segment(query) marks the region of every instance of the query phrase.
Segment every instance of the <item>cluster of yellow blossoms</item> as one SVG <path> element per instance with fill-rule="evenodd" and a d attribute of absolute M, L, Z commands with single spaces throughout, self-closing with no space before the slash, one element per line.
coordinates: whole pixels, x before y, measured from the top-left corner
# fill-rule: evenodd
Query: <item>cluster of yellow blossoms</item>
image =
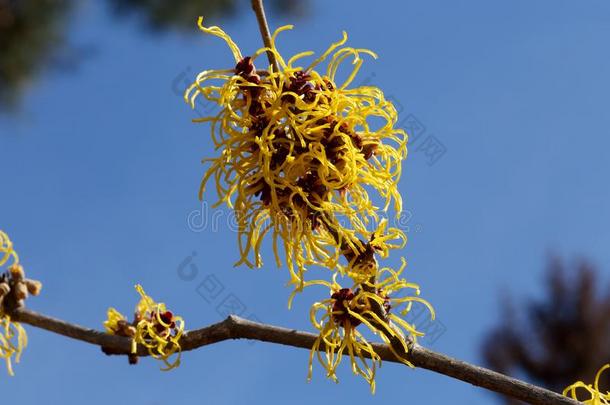
<path fill-rule="evenodd" d="M 8 269 L 8 273 L 4 273 L 0 274 L 0 358 L 5 359 L 9 375 L 14 375 L 12 365 L 12 359 L 15 355 L 15 361 L 18 363 L 23 350 L 27 345 L 27 335 L 25 330 L 20 323 L 11 321 L 11 317 L 5 310 L 4 302 L 10 291 L 12 280 L 23 276 L 23 271 L 19 263 L 19 257 L 13 248 L 13 244 L 6 233 L 0 230 L 0 269 L 4 267 Z"/>
<path fill-rule="evenodd" d="M 586 405 L 606 405 L 610 404 L 610 392 L 602 393 L 599 387 L 599 380 L 604 371 L 610 368 L 610 364 L 605 364 L 598 372 L 595 377 L 595 380 L 593 385 L 579 381 L 571 385 L 564 390 L 563 395 L 582 402 Z M 584 391 L 589 398 L 581 399 L 582 397 L 581 392 Z"/>
<path fill-rule="evenodd" d="M 318 360 L 327 369 L 327 376 L 337 382 L 336 371 L 343 354 L 349 355 L 353 372 L 365 378 L 369 383 L 373 392 L 375 388 L 375 373 L 377 366 L 381 366 L 381 360 L 371 345 L 357 329 L 358 325 L 364 325 L 371 332 L 380 336 L 396 357 L 408 366 L 413 366 L 404 356 L 408 351 L 407 337 L 413 339 L 424 334 L 398 315 L 405 316 L 411 309 L 412 303 L 418 302 L 426 306 L 434 318 L 434 311 L 428 302 L 419 297 L 419 286 L 400 277 L 407 263 L 403 260 L 402 266 L 396 271 L 388 267 L 382 268 L 377 271 L 374 284 L 369 284 L 365 281 L 355 283 L 349 288 L 343 288 L 336 281 L 336 272 L 331 282 L 320 280 L 308 281 L 308 285 L 318 284 L 327 287 L 331 294 L 329 298 L 316 303 L 311 307 L 310 316 L 314 327 L 319 331 L 319 335 L 313 346 L 310 356 L 308 377 L 311 378 L 313 357 L 317 356 Z M 398 342 L 401 347 L 394 347 L 394 342 Z M 326 356 L 322 357 L 321 348 Z M 408 290 L 412 294 L 403 294 Z"/>
<path fill-rule="evenodd" d="M 129 359 L 132 364 L 136 362 L 137 344 L 145 347 L 151 357 L 162 361 L 165 365 L 164 371 L 170 370 L 180 365 L 181 349 L 179 341 L 184 331 L 184 322 L 182 318 L 175 315 L 167 309 L 164 303 L 158 303 L 148 296 L 140 285 L 136 285 L 136 289 L 141 298 L 135 310 L 134 319 L 131 323 L 119 312 L 113 308 L 109 308 L 107 314 L 107 320 L 103 323 L 107 333 L 132 338 L 132 354 Z"/>
<path fill-rule="evenodd" d="M 193 120 L 211 123 L 211 136 L 219 156 L 203 160 L 211 165 L 203 180 L 200 191 L 201 198 L 210 178 L 214 179 L 219 201 L 234 209 L 239 226 L 238 239 L 241 257 L 239 264 L 261 267 L 260 247 L 265 236 L 271 232 L 277 265 L 281 265 L 281 250 L 291 272 L 291 283 L 302 287 L 303 273 L 307 265 L 320 265 L 326 268 L 336 268 L 344 246 L 356 255 L 365 247 L 359 240 L 370 238 L 369 221 L 378 219 L 376 209 L 369 197 L 369 190 L 375 190 L 383 200 L 386 209 L 392 202 L 397 213 L 401 210 L 401 198 L 396 186 L 400 177 L 402 160 L 406 157 L 406 135 L 403 130 L 394 128 L 397 118 L 396 110 L 379 89 L 371 86 L 348 89 L 363 61 L 362 55 L 376 56 L 371 51 L 342 46 L 347 40 L 346 34 L 306 67 L 299 66 L 298 61 L 314 52 L 302 52 L 285 61 L 275 47 L 277 35 L 293 26 L 280 27 L 271 38 L 272 49 L 262 48 L 252 56 L 243 57 L 238 47 L 228 35 L 218 27 L 204 27 L 200 18 L 200 30 L 224 39 L 233 53 L 236 64 L 234 69 L 202 71 L 186 92 L 185 99 L 194 106 L 199 96 L 222 107 L 217 115 Z M 279 64 L 280 69 L 257 70 L 253 62 L 267 51 L 272 52 Z M 340 65 L 349 57 L 354 67 L 342 84 L 336 84 L 336 76 Z M 314 68 L 330 57 L 325 74 L 320 74 Z"/>
<path fill-rule="evenodd" d="M 193 108 L 200 97 L 221 107 L 217 115 L 199 118 L 193 121 L 210 123 L 212 140 L 219 155 L 202 161 L 209 165 L 199 190 L 202 199 L 210 180 L 214 182 L 218 199 L 216 205 L 225 204 L 235 212 L 238 225 L 239 264 L 255 267 L 262 266 L 261 247 L 266 236 L 270 234 L 277 266 L 285 259 L 294 291 L 289 301 L 306 286 L 316 285 L 328 288 L 330 297 L 313 305 L 311 312 L 312 323 L 319 332 L 319 337 L 311 352 L 310 362 L 316 355 L 327 371 L 328 377 L 336 381 L 335 370 L 343 355 L 350 355 L 353 372 L 362 376 L 374 387 L 374 374 L 380 360 L 373 347 L 356 328 L 361 324 L 392 345 L 395 355 L 407 364 L 408 342 L 422 334 L 402 318 L 410 310 L 412 302 L 421 302 L 433 312 L 428 303 L 419 297 L 419 287 L 400 278 L 405 264 L 397 271 L 387 268 L 379 269 L 375 257 L 387 257 L 391 249 L 402 248 L 406 242 L 405 234 L 378 217 L 377 201 L 385 212 L 391 207 L 398 216 L 403 204 L 398 189 L 402 162 L 406 157 L 407 134 L 396 127 L 397 111 L 380 89 L 369 85 L 350 88 L 363 62 L 363 56 L 377 57 L 372 51 L 345 46 L 347 35 L 305 65 L 302 59 L 314 55 L 309 51 L 299 53 L 286 60 L 276 48 L 278 33 L 293 28 L 285 25 L 276 30 L 270 39 L 270 47 L 261 48 L 251 56 L 243 56 L 235 42 L 219 27 L 205 27 L 200 17 L 200 30 L 225 40 L 234 58 L 235 68 L 202 71 L 185 93 L 185 99 Z M 319 280 L 307 281 L 306 272 L 313 266 L 330 270 L 332 281 Z M 272 54 L 277 63 L 260 70 L 254 65 L 264 53 Z M 338 74 L 346 60 L 352 64 L 340 81 Z M 337 281 L 338 277 L 350 280 L 350 288 L 342 288 Z M 315 70 L 326 61 L 325 73 Z"/>

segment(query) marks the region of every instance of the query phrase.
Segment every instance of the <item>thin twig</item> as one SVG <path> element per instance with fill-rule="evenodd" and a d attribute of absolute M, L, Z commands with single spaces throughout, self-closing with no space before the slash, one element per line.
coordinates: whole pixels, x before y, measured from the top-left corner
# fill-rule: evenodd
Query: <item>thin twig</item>
<path fill-rule="evenodd" d="M 470 364 L 424 348 L 415 343 L 407 355 L 407 359 L 416 366 L 449 376 L 534 405 L 576 405 L 580 403 L 553 392 L 481 367 Z M 197 348 L 230 339 L 249 339 L 301 348 L 310 349 L 318 336 L 310 333 L 251 321 L 235 316 L 230 316 L 224 321 L 185 333 L 180 341 L 183 351 L 193 350 Z M 102 347 L 106 354 L 130 354 L 131 346 L 131 338 L 111 335 L 95 330 L 76 325 L 23 308 L 14 311 L 10 316 L 16 321 L 29 324 L 55 333 Z M 400 363 L 387 345 L 375 343 L 373 346 L 377 354 L 385 361 Z M 138 351 L 139 356 L 147 356 L 145 349 L 141 346 Z"/>
<path fill-rule="evenodd" d="M 256 15 L 259 27 L 263 41 L 265 47 L 272 49 L 271 39 L 271 35 L 267 21 L 264 9 L 263 0 L 252 0 L 251 3 L 254 11 Z M 267 53 L 268 59 L 270 64 L 277 73 L 279 70 L 278 66 L 274 53 L 268 50 Z"/>

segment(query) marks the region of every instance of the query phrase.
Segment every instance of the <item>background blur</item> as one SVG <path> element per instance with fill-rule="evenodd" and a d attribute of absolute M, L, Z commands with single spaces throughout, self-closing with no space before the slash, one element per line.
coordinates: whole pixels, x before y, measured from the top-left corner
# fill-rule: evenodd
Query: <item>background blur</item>
<path fill-rule="evenodd" d="M 562 387 L 577 377 L 590 379 L 592 370 L 609 361 L 610 299 L 602 295 L 610 280 L 610 189 L 607 182 L 610 170 L 608 126 L 610 3 L 600 0 L 584 2 L 554 0 L 498 2 L 346 1 L 296 1 L 268 4 L 271 27 L 293 23 L 296 29 L 280 37 L 279 46 L 286 55 L 303 50 L 322 51 L 346 29 L 353 46 L 374 49 L 381 58 L 365 64 L 356 83 L 379 85 L 398 105 L 402 125 L 410 134 L 410 149 L 401 186 L 407 210 L 398 223 L 409 235 L 407 276 L 422 286 L 423 295 L 436 307 L 439 321 L 432 325 L 414 318 L 430 335 L 420 343 L 471 362 L 488 364 L 550 387 Z M 204 103 L 193 112 L 182 100 L 182 91 L 200 69 L 233 67 L 231 55 L 223 42 L 196 31 L 197 15 L 223 27 L 247 54 L 261 46 L 256 21 L 246 0 L 208 1 L 32 1 L 0 0 L 0 142 L 2 183 L 0 227 L 9 233 L 30 276 L 45 282 L 42 296 L 28 300 L 30 308 L 99 329 L 109 305 L 129 314 L 138 298 L 133 285 L 141 282 L 149 294 L 185 317 L 191 329 L 220 320 L 231 312 L 270 323 L 309 330 L 308 308 L 325 291 L 313 289 L 298 297 L 294 309 L 287 311 L 286 269 L 276 270 L 269 255 L 265 269 L 231 268 L 237 257 L 236 240 L 226 210 L 215 211 L 197 201 L 203 158 L 213 153 L 207 127 L 189 120 L 210 110 Z M 105 357 L 98 348 L 26 326 L 31 341 L 12 379 L 0 369 L 0 390 L 5 400 L 28 404 L 48 403 L 135 404 L 198 403 L 221 404 L 264 403 L 312 404 L 333 398 L 358 403 L 488 404 L 497 400 L 492 394 L 440 375 L 387 363 L 379 370 L 376 395 L 370 396 L 368 385 L 343 366 L 338 385 L 326 380 L 319 366 L 311 383 L 306 382 L 308 351 L 260 343 L 226 342 L 184 354 L 182 367 L 168 373 L 159 372 L 159 364 L 146 358 L 133 368 L 124 357 Z"/>

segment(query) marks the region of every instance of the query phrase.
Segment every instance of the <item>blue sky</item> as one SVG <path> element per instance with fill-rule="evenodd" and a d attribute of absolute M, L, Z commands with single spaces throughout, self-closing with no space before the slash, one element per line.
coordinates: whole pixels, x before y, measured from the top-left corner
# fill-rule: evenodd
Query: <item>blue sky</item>
<path fill-rule="evenodd" d="M 281 38 L 279 47 L 287 54 L 309 49 L 320 51 L 348 30 L 351 45 L 374 49 L 381 58 L 364 65 L 360 77 L 377 85 L 402 106 L 401 119 L 416 119 L 427 130 L 412 144 L 401 183 L 408 219 L 407 276 L 422 286 L 423 295 L 433 303 L 446 330 L 431 348 L 469 361 L 480 362 L 478 347 L 485 330 L 499 322 L 497 307 L 501 291 L 510 291 L 516 300 L 542 294 L 544 267 L 549 251 L 573 260 L 587 256 L 607 275 L 610 256 L 610 190 L 607 186 L 610 115 L 606 113 L 610 82 L 610 4 L 605 1 L 389 1 L 373 5 L 362 0 L 328 2 L 313 1 L 309 14 L 301 18 L 274 16 L 272 26 L 295 22 L 295 29 Z M 207 127 L 190 123 L 193 113 L 174 90 L 199 70 L 232 66 L 231 55 L 221 41 L 198 34 L 150 35 L 135 25 L 108 15 L 98 2 L 82 2 L 69 29 L 73 43 L 95 46 L 97 52 L 69 73 L 48 72 L 30 86 L 19 115 L 0 118 L 0 170 L 3 174 L 0 227 L 10 234 L 31 277 L 44 281 L 43 295 L 28 301 L 30 308 L 92 327 L 101 327 L 108 305 L 129 313 L 138 299 L 132 285 L 142 282 L 148 293 L 184 316 L 192 329 L 222 319 L 216 308 L 232 293 L 246 306 L 245 314 L 275 324 L 309 330 L 308 306 L 324 292 L 312 291 L 299 297 L 293 310 L 287 311 L 286 269 L 275 269 L 271 259 L 262 271 L 231 267 L 237 256 L 234 233 L 222 222 L 214 229 L 187 222 L 190 213 L 203 209 L 196 196 L 203 171 L 200 159 L 213 153 Z M 493 399 L 487 392 L 430 372 L 385 363 L 378 375 L 377 394 L 371 397 L 367 385 L 343 367 L 338 385 L 326 380 L 319 366 L 311 383 L 306 382 L 308 351 L 259 343 L 226 342 L 185 354 L 181 368 L 166 374 L 149 358 L 132 368 L 124 358 L 106 357 L 98 348 L 28 327 L 30 344 L 12 378 L 0 375 L 2 397 L 25 404 L 72 403 L 106 404 L 110 399 L 138 404 L 195 403 L 228 404 L 255 403 L 311 404 L 335 398 L 362 403 L 412 402 L 486 405 Z M 217 20 L 247 54 L 261 45 L 254 17 L 246 9 L 237 18 Z M 208 302 L 202 297 L 200 284 L 211 277 L 223 286 L 222 294 Z M 192 252 L 198 275 L 191 282 L 180 278 L 178 268 Z M 437 141 L 446 152 L 435 162 L 420 148 L 428 138 Z"/>

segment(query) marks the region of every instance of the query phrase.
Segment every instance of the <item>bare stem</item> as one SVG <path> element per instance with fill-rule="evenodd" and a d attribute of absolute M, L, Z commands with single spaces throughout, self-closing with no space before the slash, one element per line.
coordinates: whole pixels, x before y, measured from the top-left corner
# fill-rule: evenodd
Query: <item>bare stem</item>
<path fill-rule="evenodd" d="M 254 11 L 256 15 L 264 46 L 270 49 L 272 48 L 271 39 L 271 35 L 267 21 L 264 9 L 263 0 L 252 0 L 251 3 Z M 267 53 L 268 59 L 270 64 L 277 73 L 279 70 L 278 66 L 274 53 L 268 50 Z"/>
<path fill-rule="evenodd" d="M 415 343 L 405 357 L 415 366 L 433 371 L 535 405 L 576 405 L 580 403 L 556 393 L 478 366 L 473 365 L 424 348 Z M 184 351 L 194 350 L 200 347 L 231 339 L 249 339 L 307 349 L 311 349 L 317 336 L 306 332 L 251 321 L 235 316 L 230 316 L 224 321 L 184 333 L 180 343 Z M 11 316 L 14 320 L 47 330 L 55 333 L 102 347 L 105 353 L 128 355 L 131 349 L 131 339 L 107 334 L 103 332 L 76 325 L 23 308 L 12 311 Z M 373 346 L 377 354 L 385 361 L 400 363 L 387 345 L 376 343 Z M 145 357 L 148 353 L 142 348 L 138 348 L 138 354 Z"/>

